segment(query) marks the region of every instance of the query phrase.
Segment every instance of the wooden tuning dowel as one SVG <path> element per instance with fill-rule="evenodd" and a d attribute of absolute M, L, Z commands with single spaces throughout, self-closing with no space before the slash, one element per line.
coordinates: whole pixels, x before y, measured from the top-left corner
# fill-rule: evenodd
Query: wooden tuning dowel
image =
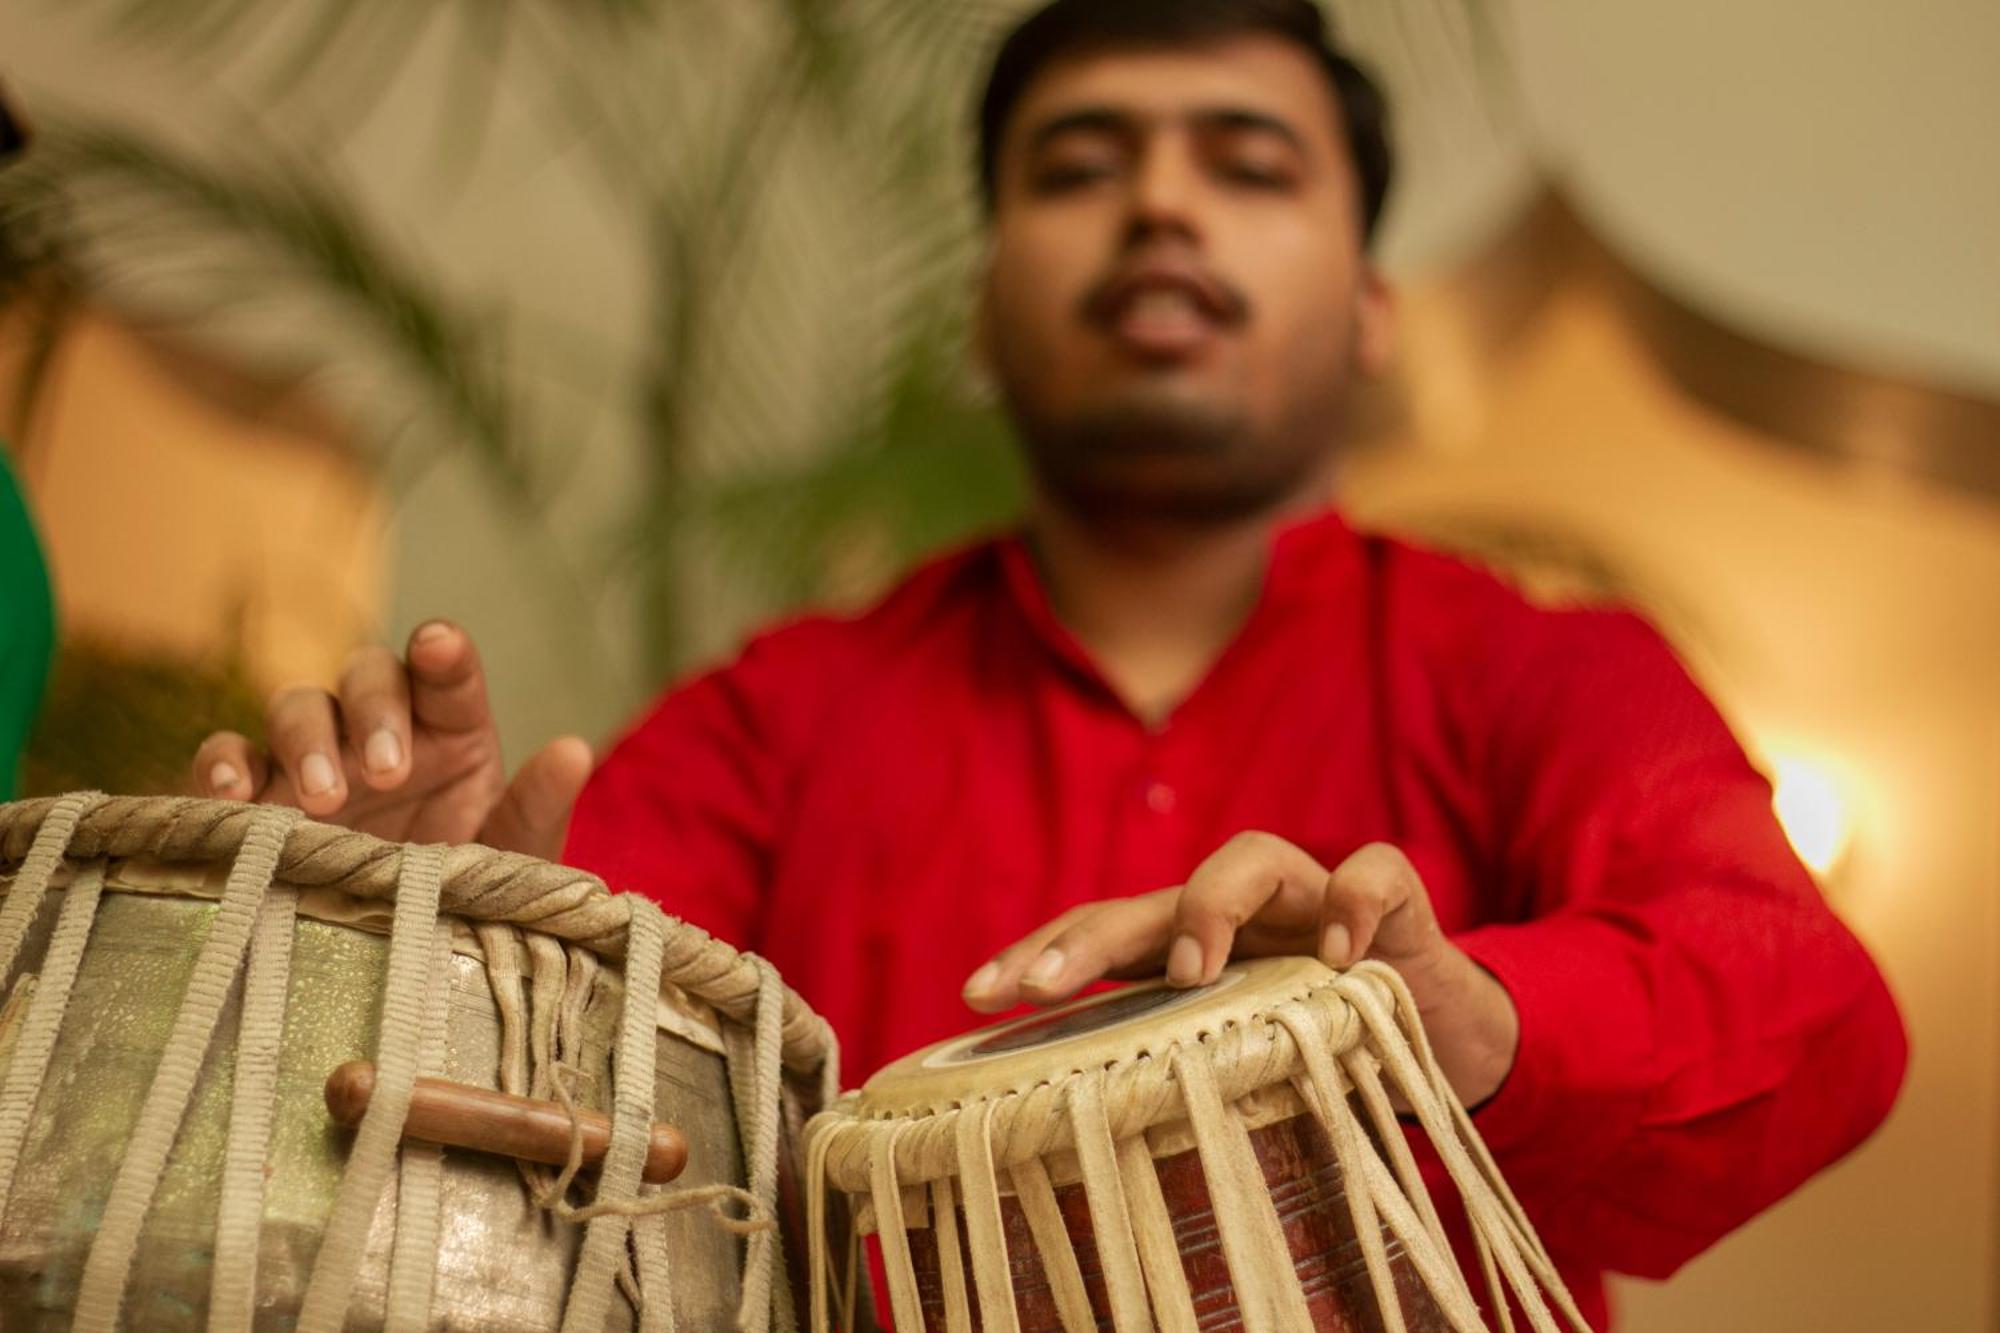
<path fill-rule="evenodd" d="M 611 1122 L 603 1114 L 578 1108 L 574 1114 L 555 1101 L 522 1097 L 457 1082 L 421 1077 L 416 1079 L 402 1137 L 495 1154 L 555 1166 L 564 1165 L 570 1149 L 573 1123 L 581 1128 L 583 1165 L 593 1165 L 602 1161 L 610 1140 Z M 357 1059 L 341 1065 L 328 1076 L 323 1094 L 332 1119 L 346 1127 L 358 1126 L 377 1085 L 373 1063 Z M 649 1183 L 665 1183 L 679 1176 L 687 1161 L 686 1138 L 671 1124 L 653 1123 L 641 1179 Z"/>

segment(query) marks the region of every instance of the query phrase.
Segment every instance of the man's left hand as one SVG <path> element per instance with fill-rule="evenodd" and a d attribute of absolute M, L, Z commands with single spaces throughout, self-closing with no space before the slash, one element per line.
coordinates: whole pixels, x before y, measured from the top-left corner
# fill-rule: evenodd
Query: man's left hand
<path fill-rule="evenodd" d="M 1443 934 L 1420 878 L 1403 852 L 1387 844 L 1367 844 L 1329 871 L 1303 850 L 1271 834 L 1240 833 L 1202 863 L 1183 886 L 1074 908 L 1005 950 L 972 976 L 963 991 L 967 1003 L 980 1012 L 997 1013 L 1023 1001 L 1042 1005 L 1064 1000 L 1101 978 L 1153 975 L 1164 969 L 1169 983 L 1182 987 L 1212 983 L 1232 956 L 1310 955 L 1338 968 L 1372 957 L 1395 968 L 1409 986 L 1440 1064 L 1462 1101 L 1474 1106 L 1496 1092 L 1512 1065 L 1519 1038 L 1519 1019 L 1505 988 Z"/>

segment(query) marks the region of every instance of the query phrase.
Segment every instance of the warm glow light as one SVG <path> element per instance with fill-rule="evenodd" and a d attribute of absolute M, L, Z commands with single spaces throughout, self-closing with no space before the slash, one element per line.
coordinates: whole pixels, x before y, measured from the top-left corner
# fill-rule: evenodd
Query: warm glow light
<path fill-rule="evenodd" d="M 1774 788 L 1773 801 L 1778 819 L 1800 859 L 1819 876 L 1829 875 L 1845 857 L 1852 835 L 1849 805 L 1835 777 L 1825 765 L 1793 754 L 1774 754 L 1770 759 Z"/>

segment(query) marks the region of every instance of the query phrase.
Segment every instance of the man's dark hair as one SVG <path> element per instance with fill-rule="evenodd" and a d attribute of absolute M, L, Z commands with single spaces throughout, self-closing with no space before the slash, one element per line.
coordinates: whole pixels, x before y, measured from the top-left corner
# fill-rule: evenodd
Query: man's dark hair
<path fill-rule="evenodd" d="M 989 212 L 997 194 L 997 161 L 1001 139 L 1014 108 L 1036 75 L 1057 58 L 1092 50 L 1122 47 L 1177 47 L 1250 35 L 1272 35 L 1294 42 L 1315 57 L 1335 93 L 1360 187 L 1363 242 L 1372 236 L 1393 178 L 1386 105 L 1375 83 L 1336 43 L 1330 24 L 1312 0 L 1054 0 L 1017 25 L 999 47 L 978 107 L 979 178 Z"/>

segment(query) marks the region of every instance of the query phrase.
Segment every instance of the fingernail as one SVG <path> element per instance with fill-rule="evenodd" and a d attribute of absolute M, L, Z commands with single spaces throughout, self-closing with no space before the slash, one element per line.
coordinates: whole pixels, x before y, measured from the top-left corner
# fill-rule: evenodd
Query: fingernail
<path fill-rule="evenodd" d="M 1331 966 L 1342 967 L 1347 965 L 1351 948 L 1351 936 L 1347 927 L 1340 923 L 1331 923 L 1323 932 L 1320 950 L 1321 960 Z"/>
<path fill-rule="evenodd" d="M 1037 958 L 1022 977 L 1022 982 L 1031 987 L 1045 987 L 1062 973 L 1062 951 L 1058 949 L 1043 949 L 1042 956 Z"/>
<path fill-rule="evenodd" d="M 1059 950 L 1051 948 L 1044 951 L 1029 968 L 1023 978 L 1024 983 L 1038 987 L 1046 986 L 1055 981 L 1062 969 L 1065 961 L 1063 953 Z"/>
<path fill-rule="evenodd" d="M 210 790 L 214 792 L 223 792 L 233 789 L 241 779 L 238 770 L 226 761 L 219 761 L 211 768 L 208 778 Z"/>
<path fill-rule="evenodd" d="M 314 753 L 305 757 L 300 766 L 301 789 L 308 795 L 321 795 L 332 791 L 336 783 L 336 774 L 331 762 L 324 754 Z"/>
<path fill-rule="evenodd" d="M 364 748 L 365 762 L 370 770 L 379 773 L 387 772 L 397 767 L 402 760 L 402 748 L 399 738 L 391 728 L 384 726 L 370 736 Z"/>
<path fill-rule="evenodd" d="M 446 621 L 430 621 L 419 627 L 413 637 L 414 641 L 420 643 L 434 641 L 452 633 L 452 626 Z"/>
<path fill-rule="evenodd" d="M 1170 983 L 1177 986 L 1192 986 L 1200 983 L 1204 969 L 1204 957 L 1200 943 L 1192 935 L 1182 934 L 1176 938 L 1170 949 L 1167 964 L 1167 976 Z"/>
<path fill-rule="evenodd" d="M 989 962 L 973 973 L 964 986 L 963 993 L 967 995 L 981 995 L 991 991 L 999 975 L 998 963 Z"/>

